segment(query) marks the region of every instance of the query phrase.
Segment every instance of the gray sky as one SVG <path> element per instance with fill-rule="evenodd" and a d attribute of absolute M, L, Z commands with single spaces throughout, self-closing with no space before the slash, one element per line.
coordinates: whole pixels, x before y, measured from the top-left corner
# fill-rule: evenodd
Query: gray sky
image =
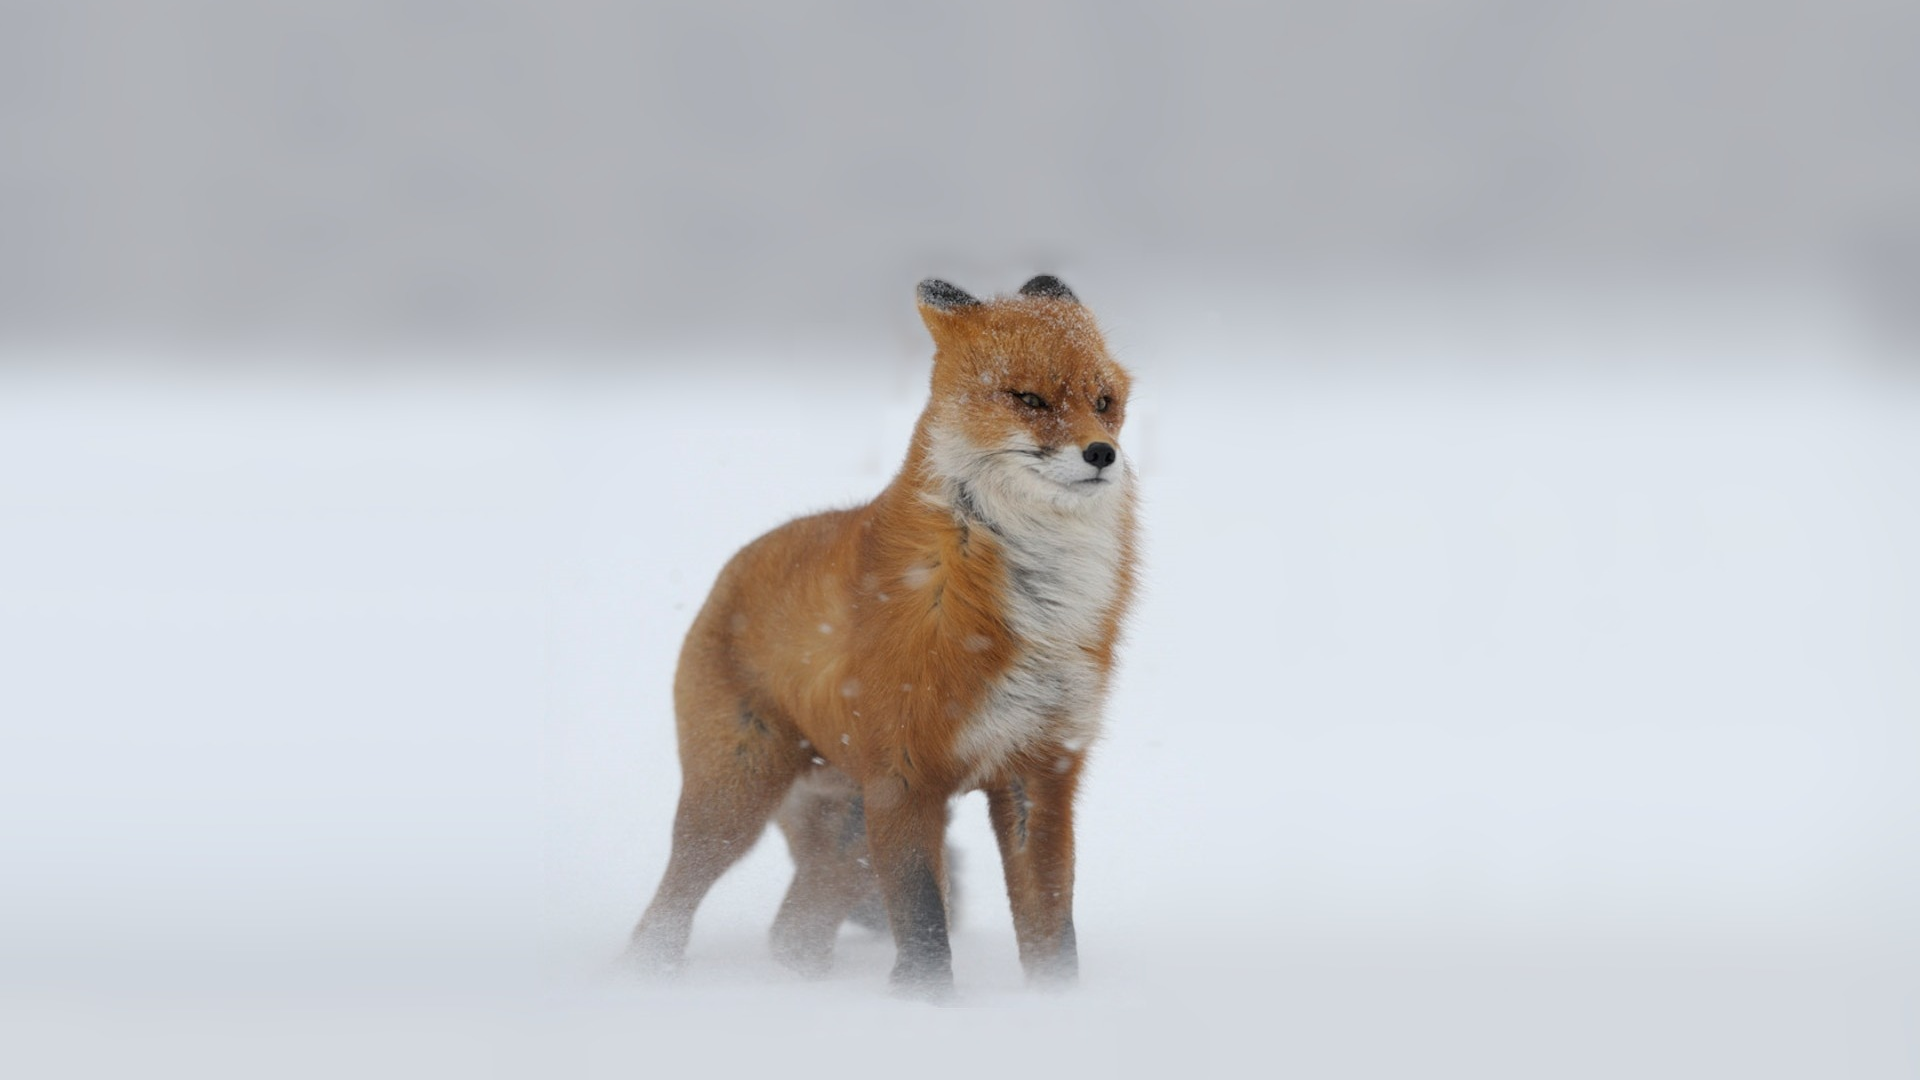
<path fill-rule="evenodd" d="M 937 272 L 989 293 L 1043 268 L 1120 292 L 1223 278 L 1318 273 L 1756 276 L 1904 282 L 1920 257 L 1920 7 L 1896 3 L 1118 3 L 904 6 L 886 3 L 311 2 L 16 0 L 0 6 L 0 342 L 311 342 L 504 341 L 618 347 L 657 340 L 860 333 L 877 318 L 908 319 L 912 281 Z"/>

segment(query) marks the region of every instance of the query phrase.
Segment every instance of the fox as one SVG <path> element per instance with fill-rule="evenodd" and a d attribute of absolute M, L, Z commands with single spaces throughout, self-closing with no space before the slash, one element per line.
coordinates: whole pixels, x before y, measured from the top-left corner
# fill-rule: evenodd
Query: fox
<path fill-rule="evenodd" d="M 938 999 L 953 993 L 945 836 L 951 799 L 984 790 L 1002 864 L 1021 964 L 1030 984 L 1065 988 L 1079 979 L 1074 919 L 1074 805 L 1088 751 L 1099 734 L 1122 628 L 1136 588 L 1136 471 L 1118 443 L 1129 401 L 1130 375 L 1111 355 L 1091 313 L 1058 277 L 1038 275 L 1012 295 L 982 300 L 939 278 L 919 282 L 916 306 L 934 345 L 929 399 L 915 426 L 903 467 L 869 504 L 794 519 L 751 542 L 726 563 L 685 638 L 672 688 L 682 780 L 666 871 L 630 938 L 625 958 L 647 973 L 681 969 L 696 909 L 713 884 L 777 820 L 796 868 L 769 935 L 776 960 L 808 977 L 829 972 L 838 929 L 873 891 L 880 895 L 897 954 L 889 979 L 896 993 Z"/>

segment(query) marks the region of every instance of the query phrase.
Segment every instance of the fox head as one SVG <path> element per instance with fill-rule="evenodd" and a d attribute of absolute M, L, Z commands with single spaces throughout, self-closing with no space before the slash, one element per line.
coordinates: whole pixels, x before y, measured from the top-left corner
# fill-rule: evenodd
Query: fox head
<path fill-rule="evenodd" d="M 944 281 L 929 278 L 918 286 L 919 310 L 936 346 L 930 402 L 924 424 L 930 467 L 965 498 L 983 500 L 1009 511 L 1043 504 L 1067 511 L 1107 504 L 1130 484 L 1131 469 L 1119 442 L 1131 384 L 1127 373 L 1109 355 L 1093 317 L 1059 279 L 1044 274 L 1027 282 L 1015 296 L 982 301 Z"/>

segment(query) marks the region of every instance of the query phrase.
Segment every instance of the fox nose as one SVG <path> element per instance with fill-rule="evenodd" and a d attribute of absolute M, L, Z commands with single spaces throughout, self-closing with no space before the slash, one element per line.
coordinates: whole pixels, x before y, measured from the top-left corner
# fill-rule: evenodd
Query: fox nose
<path fill-rule="evenodd" d="M 1103 442 L 1095 442 L 1086 447 L 1083 453 L 1083 460 L 1099 469 L 1103 469 L 1113 464 L 1117 459 L 1117 451 L 1110 444 Z"/>

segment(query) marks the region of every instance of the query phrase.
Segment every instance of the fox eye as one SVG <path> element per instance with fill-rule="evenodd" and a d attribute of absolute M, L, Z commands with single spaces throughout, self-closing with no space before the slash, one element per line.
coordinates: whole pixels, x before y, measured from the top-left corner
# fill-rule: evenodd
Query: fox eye
<path fill-rule="evenodd" d="M 1105 395 L 1101 395 L 1097 400 L 1095 404 L 1095 411 L 1099 413 L 1104 413 L 1108 411 L 1111 405 L 1111 398 Z"/>
<path fill-rule="evenodd" d="M 1047 409 L 1047 402 L 1036 394 L 1029 392 L 1015 392 L 1015 396 L 1027 407 L 1035 409 Z"/>

